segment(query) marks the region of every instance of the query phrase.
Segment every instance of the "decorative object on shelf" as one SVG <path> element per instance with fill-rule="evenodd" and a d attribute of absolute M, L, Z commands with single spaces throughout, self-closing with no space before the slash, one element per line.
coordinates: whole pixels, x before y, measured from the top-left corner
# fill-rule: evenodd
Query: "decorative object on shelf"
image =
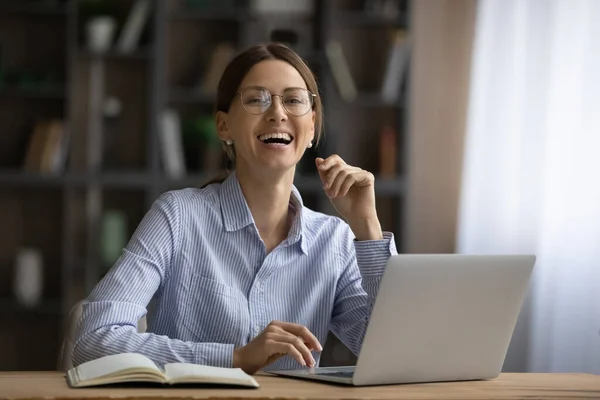
<path fill-rule="evenodd" d="M 179 115 L 175 110 L 168 109 L 163 112 L 161 120 L 160 136 L 160 140 L 162 155 L 162 164 L 167 176 L 171 178 L 178 178 L 183 177 L 186 173 L 186 165 L 182 139 L 181 123 Z"/>
<path fill-rule="evenodd" d="M 104 122 L 103 143 L 104 147 L 103 152 L 103 167 L 109 169 L 114 169 L 119 167 L 115 148 L 114 148 L 116 139 L 121 133 L 120 124 L 121 126 L 121 117 L 123 108 L 121 100 L 113 96 L 108 96 L 104 102 L 103 113 Z"/>
<path fill-rule="evenodd" d="M 295 14 L 293 15 L 311 14 L 314 9 L 314 0 L 250 0 L 250 9 L 253 14 Z"/>
<path fill-rule="evenodd" d="M 301 56 L 306 59 L 314 55 L 314 43 L 315 35 L 311 20 L 314 7 L 311 1 L 280 1 L 261 0 L 251 3 L 250 12 L 253 18 L 246 23 L 251 34 L 251 41 L 261 43 L 272 42 L 276 42 L 284 44 L 291 48 Z"/>
<path fill-rule="evenodd" d="M 127 216 L 122 210 L 105 210 L 101 219 L 101 234 L 100 238 L 101 248 L 101 256 L 104 269 L 105 272 L 111 268 L 120 256 L 124 247 L 126 246 L 128 238 L 127 229 Z"/>
<path fill-rule="evenodd" d="M 129 13 L 116 44 L 116 50 L 122 53 L 129 53 L 134 51 L 139 45 L 143 30 L 147 23 L 148 22 L 151 9 L 150 0 L 136 0 Z"/>
<path fill-rule="evenodd" d="M 112 45 L 116 27 L 116 22 L 114 18 L 109 16 L 98 16 L 90 19 L 86 24 L 86 33 L 87 47 L 91 52 L 100 54 L 108 52 Z"/>
<path fill-rule="evenodd" d="M 85 41 L 85 47 L 92 52 L 104 53 L 109 50 L 112 45 L 117 25 L 118 18 L 117 17 L 118 12 L 114 2 L 103 0 L 77 0 L 77 4 L 78 20 L 81 21 L 81 36 Z"/>
<path fill-rule="evenodd" d="M 41 251 L 35 248 L 24 247 L 19 250 L 16 256 L 15 262 L 14 279 L 14 294 L 17 300 L 22 306 L 30 308 L 38 306 L 41 300 L 43 292 L 43 261 Z"/>

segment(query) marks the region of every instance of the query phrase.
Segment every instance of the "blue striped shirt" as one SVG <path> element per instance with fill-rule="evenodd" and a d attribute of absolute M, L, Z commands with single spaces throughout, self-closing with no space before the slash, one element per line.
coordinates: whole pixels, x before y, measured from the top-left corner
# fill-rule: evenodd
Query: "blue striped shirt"
<path fill-rule="evenodd" d="M 357 241 L 348 225 L 339 218 L 316 212 L 304 207 L 298 190 L 293 187 L 289 203 L 295 215 L 287 238 L 267 254 L 236 176 L 233 172 L 223 183 L 213 184 L 201 189 L 191 188 L 166 192 L 157 199 L 144 217 L 115 265 L 97 285 L 84 302 L 72 358 L 74 365 L 110 354 L 129 352 L 142 353 L 160 365 L 171 362 L 182 362 L 231 367 L 234 348 L 247 344 L 273 320 L 285 321 L 305 325 L 323 345 L 330 329 L 353 353 L 358 354 L 387 260 L 396 250 L 393 234 L 385 232 L 383 240 Z M 285 369 L 302 367 L 292 357 L 286 356 L 264 369 Z M 148 327 L 146 333 L 137 333 L 137 321 L 147 313 Z M 320 353 L 312 352 L 318 366 Z"/>

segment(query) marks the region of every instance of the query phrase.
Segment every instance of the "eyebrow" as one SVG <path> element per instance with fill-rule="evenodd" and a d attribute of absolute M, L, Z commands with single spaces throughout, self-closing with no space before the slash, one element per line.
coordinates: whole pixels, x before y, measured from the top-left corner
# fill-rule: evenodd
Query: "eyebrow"
<path fill-rule="evenodd" d="M 264 89 L 270 92 L 271 92 L 269 89 L 263 86 L 257 85 L 247 85 L 249 86 L 241 87 L 239 90 L 239 91 L 250 88 L 255 88 Z M 287 87 L 283 89 L 284 91 L 292 89 L 298 89 L 309 90 L 309 91 L 311 90 L 305 87 L 293 86 L 291 87 Z"/>

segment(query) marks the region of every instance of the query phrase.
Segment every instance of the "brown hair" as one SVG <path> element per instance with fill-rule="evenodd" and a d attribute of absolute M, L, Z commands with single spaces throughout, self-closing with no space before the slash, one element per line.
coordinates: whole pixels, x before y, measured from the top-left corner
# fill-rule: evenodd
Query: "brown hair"
<path fill-rule="evenodd" d="M 222 111 L 227 113 L 235 97 L 241 83 L 246 75 L 252 67 L 261 62 L 267 60 L 281 60 L 286 62 L 295 68 L 300 74 L 306 83 L 308 90 L 317 95 L 314 99 L 313 108 L 315 112 L 315 137 L 314 144 L 317 145 L 322 135 L 323 117 L 322 105 L 316 80 L 311 70 L 299 55 L 287 46 L 277 43 L 263 44 L 253 46 L 236 56 L 227 66 L 219 82 L 217 96 L 216 112 Z M 223 143 L 222 146 L 231 164 L 235 167 L 235 150 L 233 146 L 229 146 Z M 222 182 L 225 178 L 220 176 L 202 185 L 204 187 L 212 183 Z"/>

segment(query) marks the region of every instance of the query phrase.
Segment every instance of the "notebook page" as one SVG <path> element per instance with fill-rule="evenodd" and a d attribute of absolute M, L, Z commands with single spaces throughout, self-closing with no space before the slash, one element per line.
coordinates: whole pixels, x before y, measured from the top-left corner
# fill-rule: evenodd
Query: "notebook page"
<path fill-rule="evenodd" d="M 222 381 L 232 382 L 237 381 L 241 383 L 253 384 L 254 379 L 239 368 L 227 368 L 190 364 L 173 363 L 164 365 L 165 373 L 169 379 L 174 381 L 186 377 L 206 378 L 206 382 L 211 382 L 218 383 Z"/>
<path fill-rule="evenodd" d="M 84 363 L 76 367 L 80 381 L 95 379 L 103 376 L 115 374 L 122 370 L 137 368 L 151 369 L 161 373 L 160 369 L 149 359 L 142 355 L 134 353 L 123 353 L 104 357 Z"/>

